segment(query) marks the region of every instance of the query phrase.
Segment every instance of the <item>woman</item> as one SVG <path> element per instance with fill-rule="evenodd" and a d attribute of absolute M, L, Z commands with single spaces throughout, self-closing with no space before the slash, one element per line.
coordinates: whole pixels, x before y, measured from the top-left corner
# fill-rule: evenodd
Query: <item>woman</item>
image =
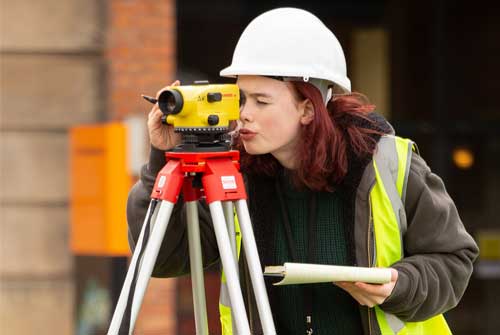
<path fill-rule="evenodd" d="M 390 267 L 392 272 L 391 283 L 379 285 L 358 282 L 276 287 L 268 285 L 268 293 L 278 334 L 303 334 L 311 330 L 316 334 L 446 334 L 450 332 L 441 314 L 457 304 L 467 285 L 478 250 L 471 236 L 466 232 L 455 207 L 439 177 L 432 173 L 420 156 L 412 151 L 412 142 L 391 136 L 393 129 L 360 94 L 351 93 L 342 49 L 332 32 L 310 13 L 299 9 L 281 8 L 264 13 L 252 21 L 242 34 L 234 52 L 232 65 L 220 72 L 222 76 L 236 77 L 242 93 L 240 116 L 236 146 L 241 152 L 241 163 L 246 179 L 252 221 L 262 265 L 275 265 L 290 261 L 326 264 Z M 162 114 L 156 105 L 149 114 L 148 125 L 152 147 L 149 164 L 143 167 L 140 180 L 131 191 L 128 206 L 128 221 L 132 248 L 138 237 L 156 175 L 165 162 L 164 153 L 179 142 L 178 136 L 160 121 Z M 189 272 L 185 219 L 181 200 L 175 207 L 154 271 L 155 276 L 176 276 Z M 219 257 L 207 205 L 200 200 L 199 206 L 204 264 L 208 265 L 218 261 Z M 244 256 L 241 252 L 240 266 L 243 294 L 246 298 L 250 289 Z M 247 299 L 253 333 L 261 334 L 254 301 Z M 391 147 L 404 149 L 392 150 L 399 158 L 394 168 L 383 156 L 392 156 Z M 232 331 L 225 321 L 222 315 L 224 335 Z"/>

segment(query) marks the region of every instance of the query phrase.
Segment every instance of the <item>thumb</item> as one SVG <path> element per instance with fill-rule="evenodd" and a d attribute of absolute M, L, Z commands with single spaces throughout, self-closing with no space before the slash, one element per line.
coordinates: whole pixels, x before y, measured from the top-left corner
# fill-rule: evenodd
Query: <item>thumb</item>
<path fill-rule="evenodd" d="M 396 282 L 398 278 L 398 271 L 396 269 L 392 268 L 390 268 L 391 270 L 391 280 L 392 282 Z"/>

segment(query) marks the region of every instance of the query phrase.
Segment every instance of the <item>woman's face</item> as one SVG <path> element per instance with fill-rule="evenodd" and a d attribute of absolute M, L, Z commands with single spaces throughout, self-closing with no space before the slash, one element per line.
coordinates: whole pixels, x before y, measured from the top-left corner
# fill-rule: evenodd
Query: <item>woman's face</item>
<path fill-rule="evenodd" d="M 240 136 L 246 151 L 250 154 L 265 154 L 270 153 L 285 167 L 292 168 L 295 161 L 295 149 L 300 137 L 301 126 L 312 121 L 312 113 L 309 100 L 299 101 L 293 88 L 292 84 L 261 76 L 238 76 L 237 83 L 242 92 L 242 105 L 240 111 Z"/>

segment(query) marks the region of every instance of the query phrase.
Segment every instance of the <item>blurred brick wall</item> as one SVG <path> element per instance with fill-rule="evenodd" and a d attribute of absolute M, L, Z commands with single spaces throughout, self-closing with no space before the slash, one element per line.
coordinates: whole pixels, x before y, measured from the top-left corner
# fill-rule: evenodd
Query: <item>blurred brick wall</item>
<path fill-rule="evenodd" d="M 74 297 L 73 260 L 68 243 L 68 128 L 76 124 L 102 120 L 103 111 L 101 95 L 104 88 L 103 54 L 104 9 L 100 0 L 76 1 L 44 0 L 0 0 L 0 217 L 0 334 L 31 335 L 65 335 L 74 333 Z"/>
<path fill-rule="evenodd" d="M 152 278 L 149 284 L 136 325 L 134 334 L 143 335 L 159 335 L 176 334 L 177 325 L 176 314 L 176 279 Z"/>
<path fill-rule="evenodd" d="M 174 0 L 113 0 L 108 2 L 108 24 L 106 40 L 107 82 L 108 95 L 107 102 L 107 118 L 112 119 L 118 119 L 135 114 L 143 115 L 146 123 L 146 116 L 152 106 L 140 97 L 141 93 L 154 96 L 157 90 L 173 81 L 176 68 L 176 16 Z M 136 325 L 136 334 L 147 335 L 174 334 L 176 330 L 175 279 L 151 279 Z"/>
<path fill-rule="evenodd" d="M 154 94 L 158 88 L 171 82 L 175 68 L 175 4 L 173 0 L 122 1 L 80 0 L 69 1 L 51 0 L 0 0 L 0 269 L 0 334 L 32 335 L 66 335 L 75 333 L 75 289 L 73 257 L 69 249 L 68 180 L 68 129 L 75 125 L 120 119 L 130 114 L 141 113 L 145 116 L 151 107 L 139 97 L 141 93 Z M 174 281 L 153 281 L 138 323 L 138 334 L 175 334 L 175 312 Z"/>
<path fill-rule="evenodd" d="M 177 327 L 178 331 L 177 335 L 189 335 L 194 334 L 195 326 L 195 320 L 193 308 L 192 283 L 190 276 L 182 276 L 177 281 Z M 204 281 L 206 301 L 207 317 L 209 332 L 209 334 L 221 334 L 221 328 L 219 310 L 220 276 L 220 272 L 217 267 L 213 267 L 204 273 Z"/>
<path fill-rule="evenodd" d="M 135 113 L 142 113 L 150 110 L 150 106 L 140 97 L 141 93 L 154 96 L 158 89 L 172 82 L 176 67 L 176 56 L 175 47 L 176 39 L 175 0 L 111 0 L 109 4 L 108 27 L 106 55 L 108 61 L 109 117 L 114 119 Z"/>

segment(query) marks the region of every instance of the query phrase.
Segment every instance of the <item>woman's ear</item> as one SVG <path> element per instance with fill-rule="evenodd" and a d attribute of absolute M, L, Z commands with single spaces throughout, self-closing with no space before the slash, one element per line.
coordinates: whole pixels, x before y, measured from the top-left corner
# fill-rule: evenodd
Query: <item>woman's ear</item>
<path fill-rule="evenodd" d="M 302 109 L 302 115 L 300 121 L 302 125 L 307 125 L 311 123 L 313 121 L 314 117 L 314 107 L 312 103 L 309 99 L 305 99 L 301 104 L 300 108 Z"/>

